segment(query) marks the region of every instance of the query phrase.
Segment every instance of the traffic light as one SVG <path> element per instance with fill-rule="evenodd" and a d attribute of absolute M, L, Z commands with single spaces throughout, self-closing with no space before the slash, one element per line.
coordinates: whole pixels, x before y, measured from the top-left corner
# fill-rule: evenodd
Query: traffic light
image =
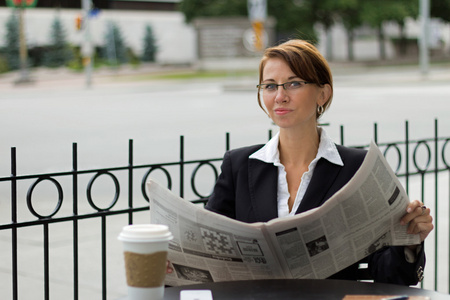
<path fill-rule="evenodd" d="M 75 19 L 75 25 L 77 30 L 81 30 L 82 29 L 83 19 L 81 15 L 77 15 L 77 17 Z"/>

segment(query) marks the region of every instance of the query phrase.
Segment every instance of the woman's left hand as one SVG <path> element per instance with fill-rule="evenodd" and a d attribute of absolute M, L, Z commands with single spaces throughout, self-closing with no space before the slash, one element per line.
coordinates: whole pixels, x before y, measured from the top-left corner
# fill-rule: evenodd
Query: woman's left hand
<path fill-rule="evenodd" d="M 413 200 L 415 201 L 410 202 L 406 210 L 407 213 L 403 216 L 400 222 L 403 225 L 409 224 L 407 230 L 408 233 L 413 234 L 420 234 L 420 239 L 422 243 L 428 235 L 433 229 L 434 227 L 432 223 L 433 219 L 430 213 L 430 209 L 423 205 L 423 203 L 417 200 Z"/>

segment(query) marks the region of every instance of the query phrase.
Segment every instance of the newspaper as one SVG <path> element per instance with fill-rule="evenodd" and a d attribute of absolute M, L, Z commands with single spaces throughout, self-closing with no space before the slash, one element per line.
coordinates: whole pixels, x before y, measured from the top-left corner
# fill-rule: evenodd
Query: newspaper
<path fill-rule="evenodd" d="M 369 150 L 359 170 L 347 184 L 320 207 L 292 216 L 274 219 L 268 222 L 250 223 L 240 222 L 204 209 L 202 205 L 194 204 L 177 196 L 151 179 L 147 184 L 150 200 L 151 223 L 167 224 L 175 238 L 170 242 L 168 258 L 174 270 L 173 274 L 167 274 L 165 284 L 175 286 L 206 282 L 261 279 L 294 278 L 323 279 L 355 263 L 384 246 L 420 244 L 420 236 L 407 234 L 407 225 L 400 225 L 400 218 L 405 214 L 409 199 L 401 184 L 376 145 L 372 142 Z"/>

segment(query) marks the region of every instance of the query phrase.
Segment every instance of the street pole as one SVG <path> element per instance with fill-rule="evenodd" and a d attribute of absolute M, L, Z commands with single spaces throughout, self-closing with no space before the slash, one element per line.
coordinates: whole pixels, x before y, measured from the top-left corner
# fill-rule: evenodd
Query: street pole
<path fill-rule="evenodd" d="M 419 60 L 421 73 L 425 76 L 428 75 L 429 69 L 429 30 L 430 8 L 430 0 L 420 0 L 420 10 L 421 30 L 419 42 Z"/>
<path fill-rule="evenodd" d="M 31 82 L 29 76 L 27 62 L 28 59 L 25 32 L 24 10 L 25 10 L 23 6 L 18 7 L 19 15 L 19 47 L 20 69 L 20 75 L 19 79 L 14 83 L 19 84 L 28 83 Z"/>
<path fill-rule="evenodd" d="M 255 37 L 253 45 L 256 52 L 261 52 L 268 42 L 264 40 L 264 24 L 267 18 L 267 0 L 248 0 L 247 2 L 249 18 L 254 32 L 254 37 Z"/>
<path fill-rule="evenodd" d="M 85 72 L 86 80 L 86 88 L 90 88 L 92 84 L 92 58 L 93 52 L 90 33 L 90 26 L 89 13 L 91 9 L 91 0 L 82 0 L 83 20 L 82 22 L 83 34 L 84 37 L 82 47 L 82 59 Z"/>

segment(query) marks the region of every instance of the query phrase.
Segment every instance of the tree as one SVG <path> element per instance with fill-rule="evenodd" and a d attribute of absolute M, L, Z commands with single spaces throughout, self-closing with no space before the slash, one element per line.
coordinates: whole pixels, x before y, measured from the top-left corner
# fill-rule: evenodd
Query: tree
<path fill-rule="evenodd" d="M 316 44 L 317 42 L 317 35 L 314 29 L 314 16 L 311 14 L 310 9 L 309 0 L 288 0 L 278 1 L 268 0 L 268 14 L 276 19 L 276 29 L 278 37 L 278 40 L 283 40 L 294 37 L 304 39 Z"/>
<path fill-rule="evenodd" d="M 19 20 L 15 9 L 6 22 L 6 34 L 5 41 L 6 39 L 5 55 L 9 69 L 14 70 L 20 68 L 20 60 L 19 51 L 20 47 L 19 32 Z"/>
<path fill-rule="evenodd" d="M 349 61 L 354 61 L 354 53 L 353 48 L 355 36 L 354 32 L 356 28 L 361 26 L 363 22 L 361 18 L 361 1 L 355 0 L 339 0 L 337 4 L 338 8 L 337 7 L 337 12 L 346 30 L 347 36 L 347 57 Z"/>
<path fill-rule="evenodd" d="M 409 17 L 417 19 L 419 12 L 419 5 L 418 1 L 402 0 L 396 0 L 393 4 L 391 14 L 389 17 L 393 21 L 397 23 L 399 27 L 400 31 L 400 36 L 399 43 L 400 54 L 406 54 L 407 48 L 407 41 L 405 29 L 405 20 Z"/>
<path fill-rule="evenodd" d="M 317 42 L 317 36 L 314 30 L 314 19 L 310 13 L 308 3 L 314 0 L 267 0 L 268 10 L 268 15 L 276 18 L 276 30 L 278 34 L 278 40 L 294 37 L 306 39 L 312 42 Z M 179 9 L 185 15 L 185 19 L 188 23 L 199 17 L 248 16 L 247 0 L 184 0 L 180 2 Z"/>
<path fill-rule="evenodd" d="M 126 46 L 119 28 L 115 23 L 111 21 L 107 27 L 107 31 L 105 41 L 106 39 L 106 44 L 104 48 L 104 55 L 106 58 L 107 62 L 114 66 L 120 65 L 120 64 L 128 62 L 128 59 Z"/>
<path fill-rule="evenodd" d="M 362 19 L 372 27 L 376 29 L 378 38 L 379 48 L 379 54 L 381 59 L 386 59 L 386 54 L 384 42 L 385 42 L 385 38 L 384 34 L 383 23 L 387 20 L 386 13 L 389 4 L 384 0 L 370 0 L 363 2 L 362 9 Z"/>
<path fill-rule="evenodd" d="M 156 54 L 158 49 L 156 43 L 156 39 L 154 35 L 152 27 L 148 24 L 145 29 L 144 43 L 144 47 L 142 57 L 142 61 L 154 62 L 156 57 Z"/>
<path fill-rule="evenodd" d="M 362 2 L 362 19 L 377 30 L 380 48 L 380 58 L 385 60 L 386 56 L 384 44 L 385 38 L 383 27 L 384 21 L 393 21 L 398 23 L 400 27 L 401 35 L 403 34 L 404 22 L 407 17 L 417 17 L 418 11 L 418 1 L 402 0 L 366 0 Z"/>
<path fill-rule="evenodd" d="M 332 60 L 333 56 L 332 51 L 332 46 L 331 33 L 330 31 L 335 22 L 336 16 L 336 12 L 338 8 L 338 2 L 335 0 L 320 0 L 322 1 L 309 0 L 310 9 L 311 13 L 314 17 L 312 21 L 313 24 L 317 23 L 322 24 L 325 32 L 326 38 L 326 51 L 325 55 L 328 60 Z"/>
<path fill-rule="evenodd" d="M 179 10 L 184 13 L 186 22 L 190 22 L 194 19 L 198 17 L 207 17 L 230 16 L 247 16 L 247 0 L 182 0 L 179 6 Z"/>
<path fill-rule="evenodd" d="M 50 36 L 51 43 L 50 43 L 48 51 L 45 53 L 43 61 L 45 66 L 52 67 L 60 67 L 65 65 L 72 60 L 74 56 L 72 51 L 69 45 L 66 41 L 65 31 L 59 17 L 56 17 L 53 22 L 51 27 Z"/>
<path fill-rule="evenodd" d="M 445 22 L 450 22 L 450 1 L 448 0 L 433 0 L 431 1 L 430 2 L 430 15 L 433 17 L 439 18 Z"/>

